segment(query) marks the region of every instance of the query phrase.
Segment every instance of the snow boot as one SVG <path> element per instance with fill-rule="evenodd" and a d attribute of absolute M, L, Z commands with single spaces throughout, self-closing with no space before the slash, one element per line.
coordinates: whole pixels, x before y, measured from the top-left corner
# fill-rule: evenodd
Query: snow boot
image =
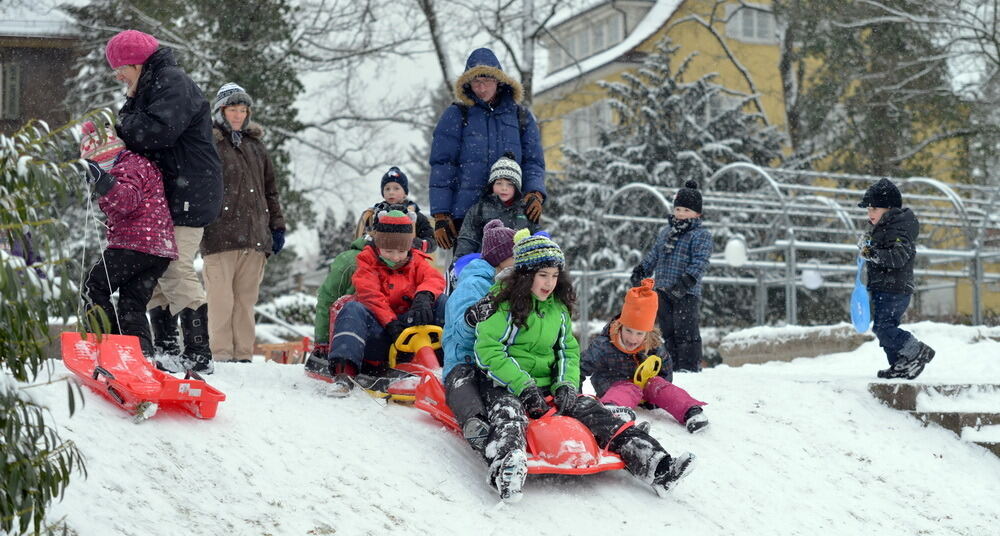
<path fill-rule="evenodd" d="M 934 357 L 936 353 L 934 349 L 923 343 L 918 341 L 918 346 L 919 348 L 915 356 L 909 365 L 906 372 L 906 378 L 911 380 L 916 378 L 921 374 L 925 367 Z"/>
<path fill-rule="evenodd" d="M 700 406 L 693 406 L 685 413 L 685 426 L 689 433 L 694 434 L 704 431 L 709 424 L 708 420 Z"/>
<path fill-rule="evenodd" d="M 175 363 L 182 352 L 178 342 L 177 319 L 177 315 L 171 315 L 168 308 L 160 306 L 152 309 L 148 311 L 153 339 L 154 354 L 164 356 L 164 359 L 170 362 Z M 178 372 L 181 370 L 171 371 L 172 372 Z"/>
<path fill-rule="evenodd" d="M 327 354 L 328 350 L 328 345 L 324 344 L 316 344 L 314 349 L 306 359 L 304 366 L 306 372 L 312 374 L 330 377 L 330 368 Z"/>
<path fill-rule="evenodd" d="M 655 469 L 651 484 L 658 496 L 665 497 L 677 483 L 691 472 L 695 458 L 694 454 L 688 453 L 683 453 L 675 458 L 665 454 L 660 460 Z"/>
<path fill-rule="evenodd" d="M 496 460 L 491 464 L 489 472 L 490 483 L 498 492 L 502 501 L 506 503 L 515 503 L 521 499 L 523 484 L 527 475 L 527 458 L 524 449 L 516 449 L 509 452 L 502 458 Z"/>
<path fill-rule="evenodd" d="M 184 344 L 183 361 L 187 369 L 191 370 L 200 374 L 212 374 L 214 370 L 214 364 L 209 344 L 209 340 L 207 316 L 207 304 L 203 304 L 196 310 L 185 308 L 179 314 L 183 332 Z"/>
<path fill-rule="evenodd" d="M 484 452 L 490 433 L 490 427 L 481 417 L 475 416 L 470 418 L 463 424 L 462 429 L 463 435 L 473 449 L 479 452 Z"/>
<path fill-rule="evenodd" d="M 329 391 L 330 396 L 340 398 L 345 397 L 349 395 L 354 386 L 354 378 L 357 374 L 357 367 L 345 359 L 334 358 L 330 360 L 330 365 L 328 374 L 333 378 Z"/>

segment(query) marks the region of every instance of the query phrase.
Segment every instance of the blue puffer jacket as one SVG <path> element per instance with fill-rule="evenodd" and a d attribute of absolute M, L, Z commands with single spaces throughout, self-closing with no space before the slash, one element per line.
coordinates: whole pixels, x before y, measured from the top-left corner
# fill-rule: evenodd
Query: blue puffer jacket
<path fill-rule="evenodd" d="M 522 193 L 538 192 L 545 196 L 544 177 L 545 166 L 539 128 L 532 114 L 528 111 L 522 137 L 517 104 L 522 100 L 523 90 L 520 84 L 503 71 L 495 54 L 489 49 L 481 48 L 472 52 L 467 61 L 465 71 L 455 82 L 455 97 L 457 102 L 444 111 L 434 131 L 430 157 L 430 215 L 446 213 L 457 219 L 462 219 L 470 206 L 477 202 L 487 181 L 492 164 L 507 152 L 511 152 L 522 169 Z M 479 75 L 490 75 L 500 82 L 495 108 L 477 98 L 468 83 Z M 459 103 L 467 108 L 465 122 Z"/>
<path fill-rule="evenodd" d="M 445 328 L 443 337 L 444 363 L 441 378 L 447 378 L 448 373 L 457 365 L 463 363 L 474 363 L 474 347 L 476 335 L 475 328 L 468 325 L 465 319 L 466 310 L 487 294 L 494 282 L 496 271 L 492 265 L 480 258 L 472 260 L 460 272 L 458 284 L 446 302 Z"/>

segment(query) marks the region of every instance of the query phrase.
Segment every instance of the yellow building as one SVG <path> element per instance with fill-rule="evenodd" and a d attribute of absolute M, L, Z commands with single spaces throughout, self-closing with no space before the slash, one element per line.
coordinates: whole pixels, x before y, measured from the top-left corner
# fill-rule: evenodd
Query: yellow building
<path fill-rule="evenodd" d="M 690 81 L 712 72 L 718 74 L 717 83 L 733 90 L 757 95 L 768 123 L 782 128 L 785 122 L 782 86 L 778 67 L 780 53 L 774 16 L 769 12 L 771 1 L 718 3 L 712 0 L 622 0 L 603 2 L 552 25 L 544 45 L 548 56 L 547 73 L 536 80 L 532 107 L 541 124 L 547 169 L 557 171 L 562 168 L 562 145 L 585 148 L 596 144 L 600 128 L 610 125 L 612 118 L 603 90 L 596 81 L 620 81 L 622 72 L 633 69 L 667 35 L 678 48 L 678 62 L 692 53 L 697 53 L 688 71 Z"/>

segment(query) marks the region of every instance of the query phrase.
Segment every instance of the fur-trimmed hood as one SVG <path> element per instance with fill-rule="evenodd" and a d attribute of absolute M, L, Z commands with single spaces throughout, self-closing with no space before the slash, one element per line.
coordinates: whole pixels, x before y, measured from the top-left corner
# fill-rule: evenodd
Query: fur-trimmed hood
<path fill-rule="evenodd" d="M 473 51 L 467 60 L 464 73 L 456 80 L 454 88 L 454 96 L 458 102 L 470 107 L 476 105 L 476 100 L 469 84 L 473 78 L 483 75 L 489 75 L 499 80 L 498 94 L 509 91 L 515 103 L 520 103 L 523 99 L 523 89 L 520 83 L 504 72 L 500 63 L 493 51 L 487 48 L 480 48 Z"/>
<path fill-rule="evenodd" d="M 265 132 L 262 126 L 255 122 L 251 121 L 246 128 L 242 131 L 244 135 L 246 135 L 258 140 L 262 140 Z M 216 142 L 226 138 L 231 129 L 231 127 L 227 124 L 219 124 L 217 121 L 213 126 L 213 137 Z"/>

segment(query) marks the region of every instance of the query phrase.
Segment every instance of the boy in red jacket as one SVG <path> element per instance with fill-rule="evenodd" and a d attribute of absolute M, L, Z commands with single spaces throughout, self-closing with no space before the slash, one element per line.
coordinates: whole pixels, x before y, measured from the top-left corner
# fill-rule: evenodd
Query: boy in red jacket
<path fill-rule="evenodd" d="M 363 361 L 382 363 L 386 361 L 389 347 L 406 327 L 431 324 L 442 325 L 444 317 L 444 300 L 438 300 L 445 288 L 445 278 L 432 266 L 428 254 L 412 247 L 414 235 L 415 214 L 394 210 L 379 213 L 373 229 L 374 243 L 367 246 L 356 258 L 357 267 L 352 279 L 356 292 L 356 301 L 347 303 L 337 316 L 333 337 L 330 342 L 329 361 L 330 373 L 334 378 L 331 394 L 335 396 L 347 396 L 354 385 L 351 379 L 360 369 Z"/>
<path fill-rule="evenodd" d="M 84 297 L 90 307 L 100 306 L 110 319 L 110 333 L 138 336 L 143 353 L 149 358 L 154 356 L 146 313 L 146 307 L 157 281 L 171 261 L 178 258 L 172 219 L 165 197 L 161 173 L 153 163 L 139 154 L 129 151 L 110 127 L 102 136 L 91 122 L 84 124 L 80 150 L 88 165 L 87 177 L 99 199 L 99 206 L 107 217 L 107 247 L 91 270 L 85 285 Z M 119 292 L 117 311 L 112 304 L 111 293 Z"/>

